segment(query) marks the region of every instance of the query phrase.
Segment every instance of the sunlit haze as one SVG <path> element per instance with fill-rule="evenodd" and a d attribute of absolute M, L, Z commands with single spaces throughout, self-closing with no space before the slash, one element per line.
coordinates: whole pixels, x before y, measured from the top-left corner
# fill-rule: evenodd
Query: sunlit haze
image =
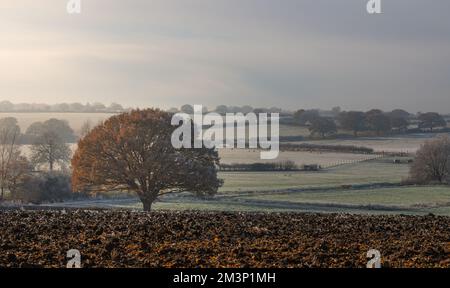
<path fill-rule="evenodd" d="M 0 100 L 9 100 L 15 103 L 30 102 L 58 103 L 63 102 L 117 102 L 128 107 L 158 106 L 164 108 L 177 107 L 186 103 L 214 107 L 220 104 L 233 105 L 251 105 L 256 107 L 307 108 L 329 108 L 340 105 L 343 109 L 385 109 L 402 108 L 412 112 L 425 111 L 450 112 L 450 84 L 448 80 L 450 63 L 450 2 L 446 0 L 421 1 L 417 0 L 385 1 L 382 15 L 368 15 L 363 0 L 282 0 L 218 0 L 212 1 L 190 0 L 123 1 L 115 0 L 83 0 L 81 15 L 69 15 L 66 11 L 66 0 L 24 0 L 8 1 L 0 1 Z"/>

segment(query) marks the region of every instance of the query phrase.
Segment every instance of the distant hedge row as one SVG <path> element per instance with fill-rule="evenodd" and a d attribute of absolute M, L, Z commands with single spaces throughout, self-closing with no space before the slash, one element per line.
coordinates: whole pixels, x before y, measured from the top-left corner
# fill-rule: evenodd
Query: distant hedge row
<path fill-rule="evenodd" d="M 258 163 L 242 164 L 238 163 L 226 164 L 222 164 L 219 166 L 219 170 L 224 171 L 281 171 L 298 171 L 302 170 L 299 166 L 292 161 L 281 161 L 283 162 L 263 163 Z"/>
<path fill-rule="evenodd" d="M 371 148 L 359 146 L 349 145 L 335 145 L 317 144 L 303 143 L 299 144 L 285 143 L 280 143 L 280 151 L 309 151 L 332 152 L 348 153 L 367 154 L 371 154 L 375 151 Z"/>

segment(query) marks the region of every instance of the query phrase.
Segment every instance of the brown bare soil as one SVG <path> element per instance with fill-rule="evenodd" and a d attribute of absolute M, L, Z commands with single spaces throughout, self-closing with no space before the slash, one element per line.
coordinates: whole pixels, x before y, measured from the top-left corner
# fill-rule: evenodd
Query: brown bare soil
<path fill-rule="evenodd" d="M 82 253 L 82 267 L 365 267 L 368 260 L 365 255 L 369 249 L 378 249 L 381 253 L 383 267 L 450 267 L 450 218 L 431 216 L 422 217 L 406 216 L 365 216 L 330 214 L 258 213 L 164 212 L 145 213 L 126 211 L 18 211 L 0 212 L 0 267 L 66 267 L 66 252 L 70 249 L 77 249 Z"/>

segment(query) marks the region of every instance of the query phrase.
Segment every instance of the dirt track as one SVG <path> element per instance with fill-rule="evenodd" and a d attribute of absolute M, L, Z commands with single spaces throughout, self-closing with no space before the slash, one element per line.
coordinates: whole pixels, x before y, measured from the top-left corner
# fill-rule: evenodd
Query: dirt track
<path fill-rule="evenodd" d="M 20 211 L 0 212 L 0 267 L 66 267 L 66 250 L 77 249 L 82 253 L 82 267 L 366 267 L 366 252 L 370 249 L 378 249 L 382 255 L 382 266 L 387 267 L 450 267 L 450 218 L 430 216 L 423 217 L 405 216 L 363 216 L 341 215 L 278 213 L 264 214 L 246 213 L 168 212 L 142 213 L 127 211 L 65 211 Z"/>

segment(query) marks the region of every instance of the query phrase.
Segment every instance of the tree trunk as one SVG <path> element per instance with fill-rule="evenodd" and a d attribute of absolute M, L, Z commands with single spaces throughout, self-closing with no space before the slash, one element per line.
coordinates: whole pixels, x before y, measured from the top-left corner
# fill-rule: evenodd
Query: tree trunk
<path fill-rule="evenodd" d="M 143 205 L 143 209 L 146 213 L 147 212 L 151 211 L 151 208 L 153 203 L 156 199 L 159 192 L 160 191 L 153 190 L 149 190 L 142 188 L 141 187 L 140 193 L 138 193 L 140 199 Z"/>
<path fill-rule="evenodd" d="M 147 212 L 151 211 L 152 201 L 148 200 L 142 200 L 143 205 L 143 209 L 146 213 Z"/>
<path fill-rule="evenodd" d="M 49 162 L 50 166 L 50 171 L 53 171 L 53 161 L 51 161 Z"/>

